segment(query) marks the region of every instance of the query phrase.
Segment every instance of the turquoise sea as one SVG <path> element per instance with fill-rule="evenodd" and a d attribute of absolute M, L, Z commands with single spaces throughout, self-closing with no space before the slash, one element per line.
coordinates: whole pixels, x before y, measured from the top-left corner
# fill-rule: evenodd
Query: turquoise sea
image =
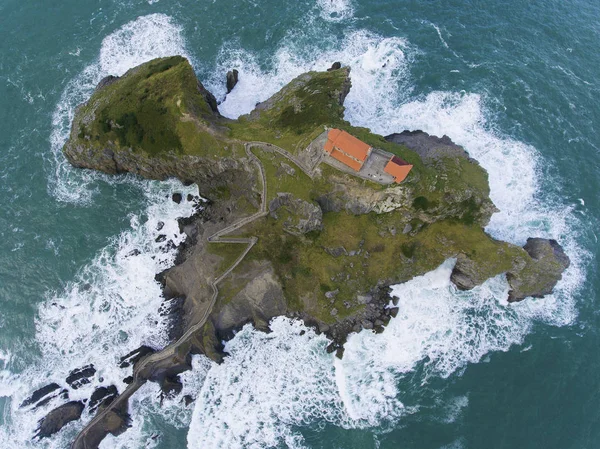
<path fill-rule="evenodd" d="M 193 371 L 183 374 L 184 392 L 196 398 L 187 408 L 178 397 L 161 402 L 157 385 L 144 385 L 131 402 L 132 425 L 121 437 L 105 439 L 101 448 L 219 448 L 568 449 L 600 448 L 600 336 L 598 250 L 600 143 L 600 3 L 594 0 L 548 1 L 368 0 L 214 0 L 28 1 L 3 0 L 0 4 L 0 448 L 65 448 L 90 417 L 88 411 L 49 440 L 31 440 L 40 417 L 61 403 L 58 398 L 36 411 L 18 406 L 35 389 L 54 381 L 64 385 L 69 370 L 93 363 L 97 370 L 92 383 L 68 393 L 73 400 L 87 398 L 98 385 L 123 387 L 127 370 L 118 367 L 118 358 L 142 344 L 164 347 L 167 335 L 157 312 L 163 298 L 153 276 L 173 263 L 175 254 L 162 252 L 154 240 L 159 220 L 175 240 L 182 239 L 175 219 L 192 213 L 191 203 L 176 204 L 169 199 L 172 192 L 195 192 L 175 181 L 160 183 L 124 176 L 113 177 L 70 168 L 61 153 L 75 107 L 89 96 L 97 82 L 106 75 L 120 75 L 135 65 L 158 56 L 187 55 L 203 83 L 221 100 L 220 111 L 231 118 L 247 112 L 303 71 L 328 68 L 335 60 L 352 67 L 352 90 L 346 101 L 346 119 L 383 135 L 412 128 L 449 136 L 489 170 L 492 199 L 500 210 L 487 227 L 491 235 L 522 245 L 528 236 L 555 237 L 564 247 L 573 262 L 552 296 L 508 305 L 506 283 L 501 276 L 468 293 L 459 293 L 448 283 L 452 260 L 425 276 L 394 288 L 401 313 L 380 336 L 365 331 L 351 338 L 341 362 L 325 352 L 326 338 L 309 331 L 300 335 L 301 323 L 276 318 L 268 335 L 246 327 L 226 346 L 231 356 L 221 366 L 195 356 Z M 241 82 L 225 100 L 225 72 L 237 67 Z"/>

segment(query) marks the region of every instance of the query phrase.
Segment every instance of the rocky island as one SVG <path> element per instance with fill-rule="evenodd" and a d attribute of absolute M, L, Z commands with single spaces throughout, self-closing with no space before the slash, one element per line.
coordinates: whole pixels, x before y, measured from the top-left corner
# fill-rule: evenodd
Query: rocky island
<path fill-rule="evenodd" d="M 195 215 L 179 222 L 188 239 L 179 249 L 176 265 L 156 277 L 164 287 L 165 301 L 178 304 L 167 348 L 142 348 L 124 356 L 122 363 L 135 366 L 127 388 L 119 394 L 114 387 L 99 393 L 93 401 L 97 413 L 73 442 L 72 448 L 95 448 L 108 433 L 117 434 L 126 428 L 128 399 L 147 380 L 158 382 L 165 395 L 180 392 L 179 373 L 191 369 L 191 355 L 202 353 L 219 363 L 223 358 L 222 342 L 248 322 L 267 332 L 271 318 L 283 315 L 303 320 L 331 339 L 328 350 L 342 357 L 347 334 L 369 328 L 381 333 L 398 310 L 390 300 L 387 288 L 431 271 L 450 258 L 457 259 L 451 279 L 458 289 L 469 290 L 495 276 L 505 273 L 509 286 L 509 302 L 549 294 L 570 261 L 556 241 L 531 237 L 523 248 L 491 237 L 484 230 L 496 208 L 490 199 L 487 172 L 446 136 L 439 138 L 420 131 L 406 131 L 383 137 L 344 121 L 344 100 L 351 88 L 350 69 L 336 62 L 329 71 L 302 74 L 247 115 L 233 121 L 220 115 L 215 97 L 198 81 L 187 59 L 177 56 L 154 60 L 133 69 L 121 77 L 104 78 L 88 102 L 78 108 L 64 153 L 73 166 L 113 173 L 129 172 L 151 179 L 177 178 L 186 183 L 196 183 L 204 200 Z M 346 168 L 324 151 L 329 129 L 345 131 L 382 155 L 396 157 L 413 167 L 402 183 Z M 47 436 L 81 415 L 84 403 L 72 401 L 50 412 L 40 425 L 39 437 Z M 55 383 L 33 393 L 30 404 L 42 400 Z M 232 89 L 239 74 L 227 76 L 228 91 Z"/>

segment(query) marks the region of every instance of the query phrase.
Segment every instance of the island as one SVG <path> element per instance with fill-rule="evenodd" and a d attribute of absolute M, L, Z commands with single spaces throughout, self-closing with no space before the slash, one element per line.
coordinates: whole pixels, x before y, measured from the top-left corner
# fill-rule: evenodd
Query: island
<path fill-rule="evenodd" d="M 149 61 L 118 77 L 110 76 L 102 80 L 89 100 L 78 108 L 63 153 L 73 166 L 114 174 L 127 172 L 151 179 L 177 178 L 184 183 L 196 183 L 201 196 L 196 214 L 179 222 L 188 239 L 179 247 L 175 265 L 157 276 L 166 300 L 178 303 L 170 330 L 171 343 L 164 348 L 140 348 L 122 358 L 122 366 L 134 366 L 126 388 L 119 393 L 115 386 L 98 388 L 88 404 L 94 403 L 96 414 L 72 443 L 72 449 L 95 448 L 109 432 L 115 436 L 126 429 L 128 400 L 147 380 L 159 383 L 164 395 L 178 394 L 182 388 L 178 375 L 191 367 L 191 355 L 201 353 L 219 363 L 224 359 L 222 343 L 248 322 L 267 332 L 271 318 L 282 315 L 302 320 L 332 340 L 327 350 L 342 358 L 347 335 L 364 329 L 380 333 L 399 311 L 389 294 L 389 287 L 429 272 L 451 258 L 456 260 L 451 279 L 458 289 L 469 290 L 496 276 L 505 274 L 509 287 L 508 302 L 550 294 L 570 261 L 557 241 L 531 237 L 523 247 L 494 239 L 484 230 L 496 208 L 489 197 L 488 173 L 447 135 L 440 138 L 421 131 L 404 131 L 384 137 L 344 121 L 344 101 L 351 88 L 350 69 L 337 62 L 327 71 L 304 73 L 249 113 L 234 121 L 220 115 L 215 97 L 200 83 L 187 59 L 177 56 Z M 38 437 L 47 437 L 81 415 L 85 404 L 73 400 L 51 411 L 41 422 Z M 55 383 L 34 392 L 24 405 L 31 406 L 60 387 Z M 227 91 L 233 89 L 238 78 L 238 71 L 227 74 Z M 78 379 L 95 368 L 88 366 L 70 373 Z M 185 200 L 175 193 L 173 201 Z"/>

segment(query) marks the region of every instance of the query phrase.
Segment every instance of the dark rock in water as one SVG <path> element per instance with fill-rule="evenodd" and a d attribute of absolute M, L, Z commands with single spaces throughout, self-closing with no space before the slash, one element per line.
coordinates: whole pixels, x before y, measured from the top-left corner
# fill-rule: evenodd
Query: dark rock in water
<path fill-rule="evenodd" d="M 173 201 L 178 204 L 181 203 L 183 196 L 182 198 L 182 194 L 177 192 L 178 193 L 173 193 L 172 197 L 172 201 Z"/>
<path fill-rule="evenodd" d="M 187 395 L 183 396 L 183 401 L 186 407 L 190 405 L 190 404 L 194 402 L 195 398 L 194 398 L 190 395 Z"/>
<path fill-rule="evenodd" d="M 57 397 L 59 397 L 64 400 L 67 400 L 69 397 L 68 390 L 64 389 L 57 395 L 51 395 L 46 397 L 35 405 L 36 408 L 41 407 L 47 404 L 53 399 Z"/>
<path fill-rule="evenodd" d="M 66 381 L 73 389 L 77 389 L 83 385 L 90 383 L 89 378 L 93 376 L 96 371 L 93 365 L 91 364 L 75 370 L 71 371 L 69 375 L 66 379 Z"/>
<path fill-rule="evenodd" d="M 96 90 L 98 90 L 111 84 L 112 84 L 120 78 L 112 75 L 108 75 L 101 80 L 96 87 Z"/>
<path fill-rule="evenodd" d="M 132 351 L 124 356 L 120 358 L 120 363 L 119 368 L 126 368 L 136 363 L 142 358 L 147 355 L 154 353 L 155 351 L 154 349 L 148 346 L 143 345 L 138 348 Z"/>
<path fill-rule="evenodd" d="M 156 230 L 158 231 L 162 230 L 165 224 L 165 223 L 161 221 L 160 220 L 157 224 Z"/>
<path fill-rule="evenodd" d="M 186 198 L 188 202 L 190 202 L 194 200 L 195 199 L 193 195 L 192 194 L 188 194 Z"/>
<path fill-rule="evenodd" d="M 162 234 L 160 234 L 155 240 L 156 243 L 160 243 L 165 241 L 166 239 L 166 235 Z"/>
<path fill-rule="evenodd" d="M 132 383 L 133 381 L 133 376 L 127 376 L 127 377 L 123 379 L 123 382 L 128 385 Z"/>
<path fill-rule="evenodd" d="M 389 314 L 390 316 L 395 318 L 398 314 L 399 313 L 399 309 L 398 307 L 395 307 L 387 309 L 389 312 Z"/>
<path fill-rule="evenodd" d="M 103 407 L 109 404 L 117 397 L 118 393 L 116 386 L 112 385 L 106 387 L 102 386 L 97 388 L 93 393 L 90 398 L 89 407 L 89 412 L 92 413 L 99 407 Z"/>
<path fill-rule="evenodd" d="M 55 383 L 51 383 L 33 392 L 31 396 L 22 402 L 21 407 L 26 407 L 35 403 L 36 403 L 46 396 L 55 391 L 61 387 Z M 54 395 L 50 397 L 55 397 Z"/>
<path fill-rule="evenodd" d="M 40 425 L 37 430 L 35 437 L 42 438 L 48 437 L 58 432 L 67 424 L 72 421 L 79 419 L 84 408 L 84 404 L 80 401 L 71 401 L 51 411 L 40 421 Z"/>
<path fill-rule="evenodd" d="M 125 256 L 128 257 L 133 257 L 138 255 L 142 253 L 139 251 L 141 250 L 135 249 L 131 251 Z"/>
<path fill-rule="evenodd" d="M 511 302 L 519 301 L 527 297 L 534 297 L 539 298 L 552 293 L 553 289 L 557 283 L 562 278 L 562 274 L 570 265 L 570 260 L 559 243 L 554 239 L 529 238 L 523 248 L 533 260 L 532 266 L 523 268 L 515 267 L 510 271 L 506 275 L 510 288 L 508 301 Z"/>
<path fill-rule="evenodd" d="M 239 79 L 239 73 L 237 69 L 233 69 L 232 71 L 228 71 L 226 75 L 226 80 L 227 94 L 229 94 L 237 84 Z"/>
<path fill-rule="evenodd" d="M 327 71 L 332 71 L 340 69 L 342 67 L 341 62 L 334 62 L 332 65 Z"/>
<path fill-rule="evenodd" d="M 88 429 L 84 434 L 80 434 L 71 446 L 71 449 L 88 449 L 97 448 L 105 437 L 109 434 L 116 436 L 120 435 L 126 430 L 130 423 L 130 418 L 126 408 L 120 407 L 121 408 L 108 410 L 95 425 Z"/>
<path fill-rule="evenodd" d="M 183 390 L 183 386 L 178 376 L 167 376 L 160 382 L 160 386 L 162 391 L 165 396 L 173 396 L 178 394 Z"/>

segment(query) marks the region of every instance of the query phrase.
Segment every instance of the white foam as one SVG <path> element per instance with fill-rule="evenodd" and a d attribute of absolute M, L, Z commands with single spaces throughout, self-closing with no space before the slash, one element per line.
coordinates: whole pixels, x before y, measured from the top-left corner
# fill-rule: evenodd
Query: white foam
<path fill-rule="evenodd" d="M 367 95 L 372 95 L 372 84 L 377 83 L 379 87 L 379 92 L 384 98 L 388 96 L 397 97 L 399 89 L 406 97 L 410 92 L 410 83 L 384 85 L 378 82 L 382 78 L 388 79 L 395 77 L 400 80 L 407 79 L 407 69 L 410 56 L 405 53 L 408 48 L 406 41 L 397 37 L 383 38 L 364 30 L 348 33 L 340 42 L 334 42 L 332 47 L 326 50 L 310 47 L 306 48 L 297 43 L 292 42 L 278 49 L 269 64 L 273 68 L 266 71 L 254 55 L 242 50 L 224 47 L 219 54 L 215 76 L 207 82 L 208 87 L 219 97 L 223 99 L 225 92 L 220 76 L 228 70 L 235 68 L 240 72 L 238 85 L 219 106 L 221 113 L 230 118 L 236 118 L 253 110 L 257 102 L 266 100 L 294 78 L 310 70 L 324 70 L 330 67 L 333 62 L 338 61 L 352 68 L 351 75 L 353 87 L 348 97 L 354 97 L 354 101 L 346 100 L 346 107 L 352 107 L 356 109 L 355 113 L 375 119 L 384 111 Z"/>
<path fill-rule="evenodd" d="M 354 14 L 354 7 L 351 0 L 317 0 L 317 5 L 320 11 L 320 16 L 327 21 L 338 22 L 352 18 Z"/>
<path fill-rule="evenodd" d="M 223 364 L 211 366 L 197 400 L 188 436 L 188 448 L 251 448 L 278 447 L 283 444 L 290 448 L 304 447 L 301 435 L 293 431 L 293 427 L 307 425 L 318 420 L 341 424 L 347 420 L 338 394 L 333 371 L 332 356 L 325 351 L 328 341 L 323 335 L 319 336 L 299 322 L 280 317 L 273 320 L 271 326 L 273 332 L 269 334 L 259 332 L 247 325 L 225 346 L 229 355 Z"/>
<path fill-rule="evenodd" d="M 190 216 L 194 209 L 193 202 L 182 201 L 180 205 L 168 199 L 174 190 L 184 195 L 198 193 L 196 186 L 185 187 L 175 180 L 165 182 L 138 181 L 146 197 L 146 206 L 141 212 L 130 217 L 131 227 L 119 235 L 92 260 L 63 291 L 49 294 L 47 299 L 40 305 L 36 326 L 36 340 L 42 355 L 39 363 L 26 369 L 19 377 L 19 382 L 13 386 L 11 406 L 12 425 L 6 430 L 8 438 L 20 447 L 28 447 L 38 419 L 61 402 L 53 401 L 37 410 L 20 409 L 19 405 L 33 390 L 53 381 L 66 388 L 65 379 L 70 370 L 93 363 L 97 370 L 91 383 L 76 390 L 69 389 L 70 400 L 87 399 L 97 386 L 115 384 L 120 391 L 125 387 L 122 379 L 130 373 L 118 367 L 120 357 L 142 345 L 163 348 L 167 342 L 165 323 L 157 313 L 163 300 L 161 287 L 155 280 L 155 275 L 173 264 L 176 253 L 175 248 L 186 236 L 179 231 L 177 217 Z M 49 447 L 64 447 L 72 432 L 64 431 L 51 442 Z M 158 235 L 165 235 L 174 245 L 167 247 L 155 241 Z M 83 421 L 90 419 L 85 410 Z M 74 430 L 80 427 L 79 423 L 72 426 Z M 159 221 L 165 224 L 157 230 Z"/>
<path fill-rule="evenodd" d="M 103 40 L 97 60 L 88 66 L 77 76 L 68 82 L 53 115 L 53 130 L 50 137 L 51 150 L 49 161 L 52 173 L 49 177 L 49 190 L 60 201 L 83 203 L 89 203 L 97 188 L 94 183 L 101 179 L 108 182 L 114 182 L 116 178 L 103 175 L 95 172 L 73 169 L 62 154 L 62 148 L 68 137 L 75 110 L 77 106 L 87 100 L 100 80 L 108 75 L 121 76 L 129 69 L 154 58 L 180 54 L 187 56 L 184 40 L 180 28 L 170 17 L 163 14 L 154 14 L 140 17 L 126 24 Z"/>

